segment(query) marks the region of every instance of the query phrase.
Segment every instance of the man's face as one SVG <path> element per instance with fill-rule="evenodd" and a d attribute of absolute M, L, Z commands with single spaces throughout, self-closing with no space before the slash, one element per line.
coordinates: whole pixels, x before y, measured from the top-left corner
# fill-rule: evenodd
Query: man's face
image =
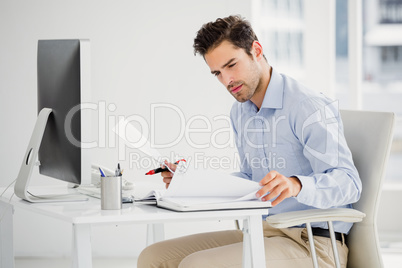
<path fill-rule="evenodd" d="M 260 66 L 254 57 L 247 54 L 244 49 L 238 48 L 228 41 L 223 41 L 220 45 L 205 54 L 205 59 L 211 71 L 227 89 L 231 95 L 235 97 L 237 101 L 244 102 L 251 99 L 256 91 L 259 89 L 261 78 L 261 70 Z"/>

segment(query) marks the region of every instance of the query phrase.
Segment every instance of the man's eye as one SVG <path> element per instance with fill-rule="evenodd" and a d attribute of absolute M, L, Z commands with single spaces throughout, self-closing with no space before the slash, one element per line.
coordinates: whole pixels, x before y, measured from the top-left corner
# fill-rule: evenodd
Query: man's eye
<path fill-rule="evenodd" d="M 220 72 L 216 72 L 215 71 L 214 76 L 219 76 L 220 74 Z"/>
<path fill-rule="evenodd" d="M 235 63 L 232 64 L 227 67 L 231 68 L 235 66 L 237 64 Z"/>

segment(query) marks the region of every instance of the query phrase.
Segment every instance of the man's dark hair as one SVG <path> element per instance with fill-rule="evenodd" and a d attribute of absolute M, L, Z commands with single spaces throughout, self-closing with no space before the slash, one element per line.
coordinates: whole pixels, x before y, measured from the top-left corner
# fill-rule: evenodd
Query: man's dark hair
<path fill-rule="evenodd" d="M 198 53 L 204 57 L 207 52 L 211 49 L 213 49 L 220 45 L 225 39 L 230 42 L 234 45 L 239 48 L 243 48 L 247 54 L 251 56 L 251 48 L 254 41 L 259 41 L 251 26 L 249 22 L 238 15 L 235 15 L 224 18 L 218 18 L 215 22 L 211 22 L 204 24 L 198 32 L 193 44 L 195 56 Z"/>

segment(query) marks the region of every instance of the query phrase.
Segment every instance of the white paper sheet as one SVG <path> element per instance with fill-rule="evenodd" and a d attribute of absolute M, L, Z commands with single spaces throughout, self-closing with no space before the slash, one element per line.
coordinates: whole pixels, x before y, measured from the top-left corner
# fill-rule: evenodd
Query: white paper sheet
<path fill-rule="evenodd" d="M 232 175 L 211 170 L 192 170 L 182 171 L 178 168 L 175 173 L 167 191 L 164 195 L 164 197 L 220 197 L 218 198 L 230 197 L 234 199 L 247 200 L 257 199 L 254 194 L 262 187 L 256 182 L 237 177 Z"/>
<path fill-rule="evenodd" d="M 148 137 L 144 136 L 141 132 L 128 121 L 123 118 L 117 124 L 114 128 L 113 131 L 118 134 L 119 137 L 124 140 L 126 144 L 133 148 L 135 148 L 139 150 L 145 154 L 151 157 L 159 163 L 163 163 L 162 156 L 158 150 L 154 149 L 148 141 Z"/>

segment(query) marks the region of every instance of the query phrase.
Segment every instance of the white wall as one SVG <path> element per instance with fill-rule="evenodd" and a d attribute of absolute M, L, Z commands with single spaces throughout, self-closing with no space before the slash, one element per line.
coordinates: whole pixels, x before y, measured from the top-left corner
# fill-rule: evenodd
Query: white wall
<path fill-rule="evenodd" d="M 54 39 L 87 38 L 91 40 L 92 86 L 93 102 L 101 105 L 115 104 L 116 110 L 103 112 L 107 115 L 106 128 L 112 125 L 117 116 L 139 115 L 150 123 L 150 104 L 167 103 L 175 105 L 186 117 L 185 123 L 180 121 L 177 113 L 172 109 L 157 109 L 155 137 L 158 144 L 174 141 L 179 137 L 181 124 L 188 124 L 191 117 L 204 114 L 212 122 L 210 133 L 190 134 L 191 141 L 199 144 L 211 141 L 213 131 L 230 127 L 225 120 L 213 120 L 214 116 L 227 115 L 234 100 L 210 73 L 202 58 L 193 56 L 192 42 L 196 32 L 203 23 L 231 14 L 241 14 L 250 20 L 250 1 L 238 0 L 168 1 L 160 0 L 142 1 L 122 0 L 116 1 L 0 0 L 0 114 L 1 136 L 0 187 L 6 186 L 16 178 L 27 145 L 36 119 L 36 56 L 38 39 Z M 69 255 L 71 230 L 68 225 L 55 220 L 40 218 L 28 212 L 17 211 L 15 215 L 15 256 L 52 256 Z M 144 226 L 119 226 L 118 228 L 94 227 L 93 245 L 94 255 L 115 256 L 127 255 L 134 256 L 142 249 L 130 240 L 145 241 Z M 119 159 L 117 146 L 107 141 L 94 151 L 94 161 L 109 166 L 115 166 L 118 160 L 125 169 L 125 176 L 134 182 L 144 180 L 144 173 L 148 167 L 144 166 L 137 168 L 138 161 L 128 161 L 128 155 L 136 156 L 137 152 L 131 149 L 126 152 L 124 159 Z M 183 136 L 177 144 L 160 151 L 167 157 L 173 151 L 191 159 L 197 152 L 209 157 L 227 157 L 233 161 L 235 149 L 232 145 L 221 149 L 211 147 L 202 149 L 194 147 Z M 110 130 L 98 129 L 98 116 L 94 118 L 94 137 L 109 137 Z M 222 144 L 228 141 L 230 135 L 226 132 L 216 136 L 216 142 Z M 178 235 L 178 228 L 167 226 L 168 236 Z M 41 185 L 50 181 L 36 176 L 32 184 Z M 201 120 L 195 120 L 191 126 L 205 128 L 207 124 Z M 205 223 L 193 229 L 202 231 L 211 227 Z M 231 172 L 233 167 L 224 163 L 223 168 Z M 203 157 L 203 161 L 211 168 L 210 159 Z M 160 184 L 160 177 L 147 179 Z"/>
<path fill-rule="evenodd" d="M 304 81 L 308 86 L 325 94 L 331 98 L 335 98 L 335 20 L 335 0 L 322 1 L 318 0 L 309 0 L 304 2 L 304 21 L 305 25 L 304 40 L 304 48 L 305 74 Z"/>

